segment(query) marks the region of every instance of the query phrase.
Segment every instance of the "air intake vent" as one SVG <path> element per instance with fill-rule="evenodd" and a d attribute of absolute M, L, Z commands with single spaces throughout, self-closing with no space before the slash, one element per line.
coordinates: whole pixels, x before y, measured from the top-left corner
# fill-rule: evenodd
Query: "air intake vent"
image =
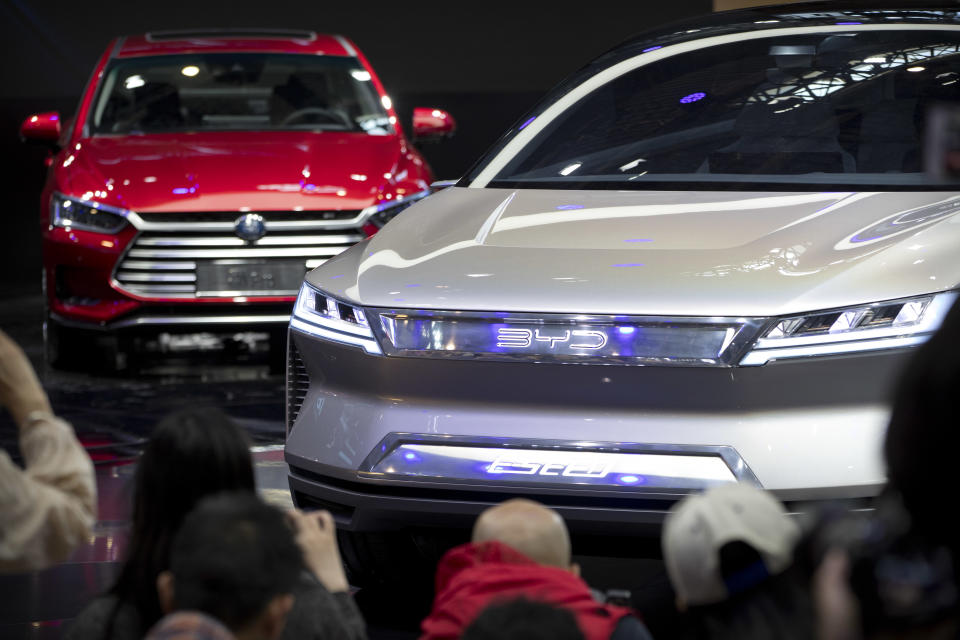
<path fill-rule="evenodd" d="M 310 381 L 308 373 L 293 340 L 288 340 L 288 351 L 286 381 L 286 391 L 287 397 L 286 418 L 287 434 L 289 435 L 298 416 L 310 385 Z"/>

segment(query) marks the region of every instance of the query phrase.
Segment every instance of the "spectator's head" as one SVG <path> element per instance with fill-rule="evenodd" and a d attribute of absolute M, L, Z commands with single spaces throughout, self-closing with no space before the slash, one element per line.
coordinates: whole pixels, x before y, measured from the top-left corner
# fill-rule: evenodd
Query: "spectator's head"
<path fill-rule="evenodd" d="M 960 545 L 960 526 L 952 518 L 944 517 L 943 493 L 936 489 L 951 486 L 954 481 L 955 450 L 960 443 L 960 432 L 957 428 L 957 406 L 954 402 L 960 385 L 960 305 L 955 304 L 939 329 L 928 342 L 918 349 L 904 369 L 894 395 L 894 402 L 885 442 L 885 453 L 889 482 L 900 494 L 918 532 L 956 548 Z"/>
<path fill-rule="evenodd" d="M 203 497 L 225 491 L 254 492 L 254 475 L 248 440 L 244 432 L 223 412 L 215 408 L 193 408 L 174 412 L 161 420 L 148 441 L 138 464 L 134 485 L 132 529 L 127 559 L 112 592 L 138 608 L 143 632 L 147 630 L 161 615 L 155 587 L 157 575 L 169 566 L 170 543 L 184 518 Z"/>
<path fill-rule="evenodd" d="M 584 640 L 584 636 L 573 613 L 567 609 L 544 602 L 520 598 L 492 604 L 483 610 L 465 630 L 461 636 L 461 640 Z"/>
<path fill-rule="evenodd" d="M 483 511 L 477 520 L 473 530 L 472 541 L 476 543 L 490 541 L 499 541 L 513 548 L 539 564 L 571 570 L 575 573 L 579 572 L 578 567 L 571 562 L 571 546 L 568 531 L 562 518 L 554 511 L 534 501 L 523 499 L 512 499 Z"/>
<path fill-rule="evenodd" d="M 188 515 L 173 542 L 169 570 L 161 573 L 156 583 L 163 611 L 199 611 L 217 619 L 239 637 L 272 639 L 279 637 L 293 602 L 293 591 L 303 567 L 302 554 L 282 513 L 248 493 L 234 493 L 206 498 Z"/>
<path fill-rule="evenodd" d="M 768 493 L 746 484 L 729 484 L 713 488 L 702 494 L 690 496 L 676 505 L 667 516 L 664 527 L 662 541 L 665 564 L 681 608 L 719 603 L 762 583 L 769 577 L 783 572 L 792 562 L 793 548 L 799 536 L 798 526 L 788 518 L 782 505 Z"/>

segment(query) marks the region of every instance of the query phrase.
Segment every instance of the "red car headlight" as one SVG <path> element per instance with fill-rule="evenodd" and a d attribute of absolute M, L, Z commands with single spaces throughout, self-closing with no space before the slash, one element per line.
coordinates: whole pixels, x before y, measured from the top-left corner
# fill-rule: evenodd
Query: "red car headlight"
<path fill-rule="evenodd" d="M 126 226 L 127 222 L 124 211 L 94 202 L 90 202 L 68 197 L 55 193 L 51 200 L 50 225 L 77 229 L 108 234 L 115 234 Z"/>

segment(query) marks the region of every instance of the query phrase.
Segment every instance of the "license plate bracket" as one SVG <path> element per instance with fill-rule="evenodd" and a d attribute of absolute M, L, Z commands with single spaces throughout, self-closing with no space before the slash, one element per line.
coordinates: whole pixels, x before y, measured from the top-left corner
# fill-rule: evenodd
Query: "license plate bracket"
<path fill-rule="evenodd" d="M 196 271 L 197 282 L 196 286 L 197 296 L 285 295 L 295 295 L 299 289 L 306 271 L 305 261 L 254 260 L 241 261 L 213 261 L 198 263 Z"/>

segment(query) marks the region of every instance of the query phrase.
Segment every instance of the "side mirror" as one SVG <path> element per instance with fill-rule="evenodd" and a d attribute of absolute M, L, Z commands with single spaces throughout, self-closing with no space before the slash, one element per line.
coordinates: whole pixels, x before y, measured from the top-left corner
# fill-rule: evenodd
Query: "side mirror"
<path fill-rule="evenodd" d="M 29 116 L 22 124 L 20 130 L 21 138 L 25 141 L 43 143 L 49 145 L 56 145 L 61 135 L 61 126 L 59 112 L 46 112 Z"/>
<path fill-rule="evenodd" d="M 444 110 L 418 107 L 413 110 L 413 140 L 418 141 L 426 141 L 437 140 L 451 136 L 456 131 L 456 123 L 452 116 Z"/>

